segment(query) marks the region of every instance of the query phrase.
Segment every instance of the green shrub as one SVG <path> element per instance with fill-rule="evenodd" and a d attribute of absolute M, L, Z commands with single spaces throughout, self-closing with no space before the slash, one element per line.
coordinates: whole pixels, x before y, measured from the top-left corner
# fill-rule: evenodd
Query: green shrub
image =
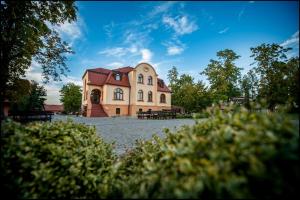
<path fill-rule="evenodd" d="M 186 119 L 193 118 L 191 114 L 187 113 L 182 114 L 178 113 L 176 115 L 177 120 L 178 119 Z"/>
<path fill-rule="evenodd" d="M 200 113 L 195 113 L 193 114 L 193 118 L 196 119 L 208 118 L 209 116 L 210 115 L 206 112 L 202 112 Z"/>
<path fill-rule="evenodd" d="M 161 139 L 156 136 L 151 140 L 139 142 L 137 148 L 124 157 L 116 165 L 117 169 L 114 175 L 114 181 L 115 191 L 124 198 L 201 198 L 205 199 L 216 198 L 281 198 L 292 197 L 297 194 L 299 179 L 299 129 L 281 113 L 267 114 L 234 109 L 222 111 L 214 109 L 210 111 L 210 118 L 205 121 L 200 121 L 192 127 L 184 127 L 175 134 L 167 133 L 167 138 Z"/>
<path fill-rule="evenodd" d="M 1 137 L 1 174 L 2 190 L 11 197 L 22 198 L 93 198 L 106 197 L 109 192 L 110 169 L 115 159 L 112 153 L 112 149 L 111 145 L 106 143 L 96 135 L 94 126 L 93 128 L 71 122 L 33 123 L 25 126 L 10 121 L 5 123 L 2 128 L 4 133 Z"/>

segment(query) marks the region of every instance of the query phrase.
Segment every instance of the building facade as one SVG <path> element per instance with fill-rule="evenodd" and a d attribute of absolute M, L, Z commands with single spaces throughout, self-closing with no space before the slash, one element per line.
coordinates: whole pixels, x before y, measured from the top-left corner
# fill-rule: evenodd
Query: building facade
<path fill-rule="evenodd" d="M 155 70 L 149 63 L 140 63 L 135 68 L 131 67 L 125 67 L 112 70 L 101 68 L 90 69 L 86 70 L 82 78 L 83 82 L 82 109 L 85 116 L 90 117 L 122 116 L 135 116 L 138 111 L 144 111 L 153 110 L 151 111 L 166 109 L 171 109 L 171 92 L 162 79 L 159 79 Z"/>

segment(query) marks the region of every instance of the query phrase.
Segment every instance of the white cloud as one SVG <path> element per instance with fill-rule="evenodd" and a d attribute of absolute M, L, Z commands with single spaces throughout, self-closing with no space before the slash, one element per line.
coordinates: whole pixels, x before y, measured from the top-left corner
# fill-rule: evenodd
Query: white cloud
<path fill-rule="evenodd" d="M 143 59 L 139 62 L 150 62 L 152 58 L 153 54 L 149 49 L 141 49 L 140 51 L 142 58 Z"/>
<path fill-rule="evenodd" d="M 168 55 L 177 55 L 181 54 L 184 50 L 184 48 L 177 46 L 171 46 L 167 48 Z"/>
<path fill-rule="evenodd" d="M 110 38 L 113 36 L 113 28 L 115 27 L 115 23 L 112 21 L 110 24 L 106 25 L 103 26 L 103 28 L 107 36 Z"/>
<path fill-rule="evenodd" d="M 113 62 L 106 65 L 106 66 L 112 69 L 114 68 L 118 68 L 123 66 L 123 63 L 119 62 Z"/>
<path fill-rule="evenodd" d="M 102 54 L 106 56 L 111 56 L 119 58 L 126 56 L 129 54 L 135 55 L 139 55 L 139 48 L 134 44 L 127 48 L 125 47 L 118 47 L 108 48 L 98 52 L 98 54 Z"/>
<path fill-rule="evenodd" d="M 222 34 L 223 34 L 227 32 L 229 29 L 229 27 L 224 28 L 226 29 L 221 30 L 217 33 Z"/>
<path fill-rule="evenodd" d="M 121 57 L 127 54 L 128 50 L 128 49 L 121 47 L 115 47 L 113 48 L 106 49 L 97 53 L 99 54 L 103 54 L 107 56 L 110 56 Z"/>
<path fill-rule="evenodd" d="M 70 23 L 69 22 L 61 23 L 55 26 L 51 25 L 48 21 L 47 25 L 57 31 L 63 39 L 71 43 L 69 44 L 72 46 L 74 42 L 78 39 L 83 37 L 83 30 L 86 30 L 86 26 L 84 21 L 82 17 L 78 16 L 77 19 L 77 21 L 74 21 Z"/>
<path fill-rule="evenodd" d="M 181 35 L 188 34 L 193 32 L 199 29 L 195 21 L 193 21 L 189 20 L 187 16 L 178 16 L 174 18 L 168 16 L 164 16 L 163 19 L 163 23 L 172 28 L 173 28 L 176 33 L 176 34 Z"/>
<path fill-rule="evenodd" d="M 282 43 L 280 45 L 284 47 L 286 47 L 299 46 L 299 30 L 295 33 L 288 39 Z"/>
<path fill-rule="evenodd" d="M 159 14 L 167 12 L 176 2 L 170 1 L 169 2 L 165 2 L 155 7 L 154 8 L 149 14 L 149 17 L 152 17 Z"/>
<path fill-rule="evenodd" d="M 71 39 L 76 39 L 80 37 L 81 37 L 82 34 L 78 24 L 73 22 L 72 23 L 66 22 L 67 23 L 60 24 L 57 28 L 57 30 L 59 33 L 67 35 L 69 37 L 71 37 Z"/>
<path fill-rule="evenodd" d="M 47 92 L 46 103 L 47 104 L 62 104 L 59 100 L 60 96 L 59 90 L 61 89 L 62 85 L 69 83 L 73 83 L 82 87 L 82 82 L 81 78 L 79 78 L 72 76 L 61 76 L 61 81 L 55 82 L 50 82 L 46 84 L 43 84 L 42 69 L 42 68 L 37 62 L 33 60 L 29 69 L 26 71 L 25 78 L 29 80 L 34 80 L 45 88 Z"/>

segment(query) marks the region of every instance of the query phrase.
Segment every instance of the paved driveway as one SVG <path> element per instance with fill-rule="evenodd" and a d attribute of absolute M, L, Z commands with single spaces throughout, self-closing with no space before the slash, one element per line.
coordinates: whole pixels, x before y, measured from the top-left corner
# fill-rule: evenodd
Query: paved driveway
<path fill-rule="evenodd" d="M 95 125 L 97 133 L 107 142 L 111 142 L 115 141 L 115 152 L 119 155 L 125 152 L 126 148 L 132 148 L 134 145 L 136 140 L 139 139 L 146 140 L 151 138 L 153 134 L 157 134 L 158 136 L 163 137 L 164 136 L 163 131 L 164 128 L 168 128 L 173 131 L 179 128 L 184 125 L 192 125 L 195 123 L 193 119 L 181 119 L 159 120 L 139 120 L 135 118 L 129 117 L 119 117 L 113 118 L 109 117 L 105 118 L 91 118 L 71 116 L 58 115 L 54 115 L 53 120 L 67 120 L 68 117 L 79 123 L 83 123 L 87 125 Z"/>

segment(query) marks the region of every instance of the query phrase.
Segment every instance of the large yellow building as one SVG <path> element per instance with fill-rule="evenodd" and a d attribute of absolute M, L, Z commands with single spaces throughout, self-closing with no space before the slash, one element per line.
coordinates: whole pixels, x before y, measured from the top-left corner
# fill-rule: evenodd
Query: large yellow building
<path fill-rule="evenodd" d="M 162 79 L 159 79 L 155 70 L 149 63 L 140 63 L 135 68 L 131 67 L 125 67 L 112 70 L 101 68 L 90 69 L 86 70 L 82 78 L 83 80 L 83 84 L 82 107 L 84 112 L 87 117 L 123 116 L 135 116 L 138 111 L 148 111 L 149 109 L 153 111 L 165 109 L 171 109 L 171 92 Z"/>

